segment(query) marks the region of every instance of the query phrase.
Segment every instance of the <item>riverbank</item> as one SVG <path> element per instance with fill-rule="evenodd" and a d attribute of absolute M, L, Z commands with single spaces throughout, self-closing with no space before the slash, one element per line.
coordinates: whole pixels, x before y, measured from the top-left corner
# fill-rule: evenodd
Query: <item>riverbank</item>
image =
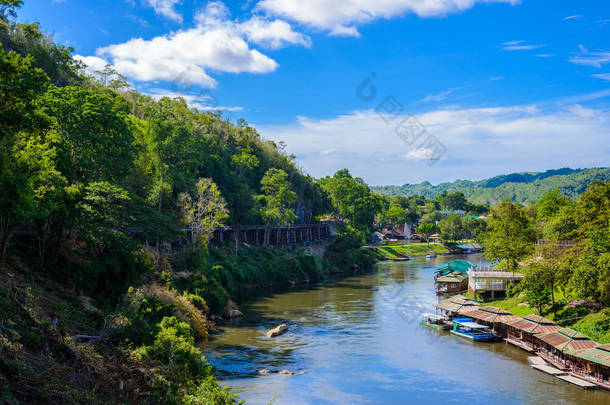
<path fill-rule="evenodd" d="M 211 367 L 202 355 L 199 345 L 217 330 L 213 318 L 226 317 L 227 311 L 249 294 L 276 291 L 285 287 L 355 274 L 371 268 L 376 259 L 369 251 L 361 248 L 359 239 L 350 234 L 340 234 L 327 245 L 283 249 L 241 246 L 239 250 L 194 249 L 172 254 L 143 246 L 133 252 L 134 260 L 138 260 L 142 269 L 138 280 L 121 292 L 113 290 L 120 298 L 112 305 L 104 304 L 104 300 L 86 296 L 66 282 L 59 283 L 53 273 L 40 273 L 18 256 L 11 257 L 12 264 L 0 267 L 0 403 L 14 404 L 27 403 L 147 404 L 152 403 L 187 404 L 201 403 L 232 404 L 237 399 L 230 391 L 219 387 Z M 71 263 L 73 269 L 87 264 Z"/>
<path fill-rule="evenodd" d="M 373 251 L 374 251 L 384 260 L 391 260 L 411 257 L 424 256 L 432 254 L 437 255 L 443 255 L 450 254 L 450 249 L 442 243 L 430 243 L 429 245 L 424 243 L 406 243 L 404 244 L 378 245 L 368 247 Z"/>

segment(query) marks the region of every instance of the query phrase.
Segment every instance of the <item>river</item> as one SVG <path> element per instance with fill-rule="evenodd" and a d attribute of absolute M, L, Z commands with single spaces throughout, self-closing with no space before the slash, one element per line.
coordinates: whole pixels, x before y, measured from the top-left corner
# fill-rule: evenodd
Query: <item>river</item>
<path fill-rule="evenodd" d="M 222 384 L 232 386 L 248 404 L 355 404 L 532 404 L 601 405 L 610 404 L 610 393 L 601 391 L 585 391 L 531 368 L 527 362 L 528 353 L 504 343 L 475 343 L 442 331 L 433 330 L 420 325 L 418 315 L 423 312 L 434 312 L 433 306 L 438 300 L 434 292 L 433 279 L 435 267 L 461 256 L 443 256 L 433 259 L 418 258 L 407 262 L 386 262 L 378 264 L 374 272 L 325 283 L 305 289 L 297 289 L 253 299 L 243 304 L 244 318 L 221 325 L 224 332 L 214 337 L 204 348 L 207 358 L 214 366 Z M 265 338 L 264 332 L 280 323 L 287 323 L 290 328 L 288 333 L 273 339 Z M 258 369 L 295 371 L 296 375 L 269 374 L 260 376 Z M 478 263 L 482 262 L 482 256 L 470 255 L 466 259 Z"/>

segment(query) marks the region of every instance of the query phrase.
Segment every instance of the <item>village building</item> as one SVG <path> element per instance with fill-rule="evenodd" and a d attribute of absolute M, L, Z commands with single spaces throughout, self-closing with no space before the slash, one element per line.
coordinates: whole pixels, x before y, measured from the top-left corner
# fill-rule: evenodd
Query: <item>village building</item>
<path fill-rule="evenodd" d="M 454 294 L 464 292 L 467 290 L 468 282 L 468 276 L 459 272 L 452 272 L 442 276 L 435 278 L 435 285 L 437 294 Z"/>
<path fill-rule="evenodd" d="M 552 332 L 538 334 L 534 335 L 534 344 L 538 345 L 539 349 L 536 353 L 542 358 L 561 370 L 566 370 L 575 364 L 567 353 L 579 351 L 596 347 L 598 344 L 586 336 L 578 332 L 568 328 L 562 328 Z"/>
<path fill-rule="evenodd" d="M 505 297 L 508 287 L 519 282 L 523 279 L 523 274 L 504 271 L 499 271 L 484 269 L 473 268 L 468 271 L 469 280 L 468 289 L 469 294 L 476 299 L 480 298 L 484 300 L 489 298 L 493 299 L 503 297 Z"/>
<path fill-rule="evenodd" d="M 506 325 L 507 333 L 506 341 L 531 353 L 536 352 L 539 348 L 539 341 L 533 338 L 536 334 L 553 332 L 562 328 L 556 325 L 546 318 L 536 315 L 531 314 L 524 317 L 515 319 L 508 321 Z"/>
<path fill-rule="evenodd" d="M 507 336 L 507 323 L 514 321 L 520 318 L 503 309 L 491 306 L 482 306 L 473 311 L 468 313 L 468 317 L 484 325 L 491 327 L 496 335 L 503 337 Z"/>
<path fill-rule="evenodd" d="M 610 391 L 610 344 L 606 344 L 591 348 L 574 351 L 568 351 L 564 354 L 573 362 L 572 373 L 579 377 L 594 383 Z"/>
<path fill-rule="evenodd" d="M 477 309 L 480 305 L 479 303 L 473 300 L 467 298 L 461 295 L 456 295 L 441 301 L 435 305 L 435 308 L 441 311 L 447 318 L 452 319 L 455 317 L 463 316 L 467 316 L 471 312 Z"/>

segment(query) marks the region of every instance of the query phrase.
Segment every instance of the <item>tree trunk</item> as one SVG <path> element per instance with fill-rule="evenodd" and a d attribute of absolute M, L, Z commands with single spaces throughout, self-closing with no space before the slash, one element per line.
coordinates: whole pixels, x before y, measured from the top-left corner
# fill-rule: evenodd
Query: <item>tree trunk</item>
<path fill-rule="evenodd" d="M 3 263 L 5 262 L 8 245 L 9 240 L 10 236 L 11 222 L 11 218 L 10 213 L 6 212 L 8 213 L 4 213 L 0 219 L 0 262 Z"/>

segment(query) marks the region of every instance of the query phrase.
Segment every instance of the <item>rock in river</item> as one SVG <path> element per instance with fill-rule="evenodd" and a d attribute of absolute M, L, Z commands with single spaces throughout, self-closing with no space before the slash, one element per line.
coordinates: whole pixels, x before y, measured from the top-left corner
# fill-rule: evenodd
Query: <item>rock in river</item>
<path fill-rule="evenodd" d="M 240 311 L 236 309 L 232 310 L 229 310 L 227 313 L 227 317 L 231 318 L 242 317 L 243 315 L 244 314 Z"/>
<path fill-rule="evenodd" d="M 286 324 L 282 324 L 278 326 L 277 327 L 266 332 L 266 336 L 272 338 L 270 337 L 275 337 L 280 335 L 284 333 L 288 330 L 288 326 Z"/>

